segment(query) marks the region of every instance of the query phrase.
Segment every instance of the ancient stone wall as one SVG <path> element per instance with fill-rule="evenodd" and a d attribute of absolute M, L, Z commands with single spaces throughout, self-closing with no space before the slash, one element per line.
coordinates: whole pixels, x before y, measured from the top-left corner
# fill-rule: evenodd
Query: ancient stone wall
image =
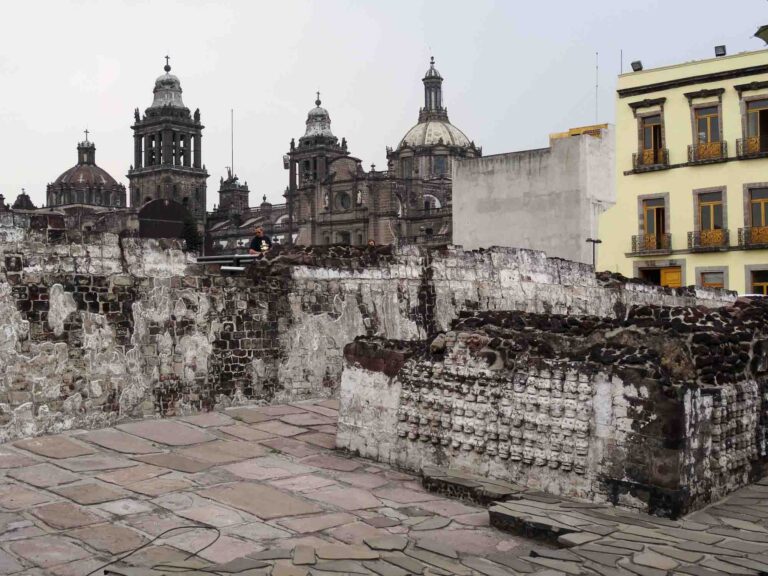
<path fill-rule="evenodd" d="M 462 310 L 518 310 L 623 316 L 630 304 L 658 301 L 679 305 L 696 303 L 712 306 L 735 298 L 730 293 L 661 289 L 608 277 L 596 278 L 587 267 L 523 250 L 505 249 L 468 253 L 456 248 L 433 251 L 323 247 L 277 251 L 239 275 L 223 275 L 217 266 L 202 266 L 172 241 L 143 240 L 79 231 L 76 238 L 60 227 L 59 216 L 2 214 L 0 218 L 0 440 L 77 427 L 101 426 L 120 418 L 154 414 L 169 415 L 252 401 L 281 401 L 336 394 L 341 377 L 344 345 L 362 335 L 419 341 L 449 326 Z"/>
<path fill-rule="evenodd" d="M 573 317 L 512 312 L 464 314 L 451 330 L 423 343 L 359 339 L 345 348 L 347 365 L 342 381 L 338 446 L 412 471 L 431 466 L 454 467 L 557 494 L 636 507 L 652 513 L 674 516 L 717 499 L 759 476 L 766 454 L 766 408 L 763 400 L 768 382 L 768 303 L 740 301 L 733 307 L 719 309 L 643 306 L 632 307 L 625 318 Z"/>

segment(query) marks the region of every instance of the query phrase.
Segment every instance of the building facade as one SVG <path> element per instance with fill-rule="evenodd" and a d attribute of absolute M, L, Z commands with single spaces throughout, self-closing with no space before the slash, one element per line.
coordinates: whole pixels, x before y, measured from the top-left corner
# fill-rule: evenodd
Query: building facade
<path fill-rule="evenodd" d="M 138 209 L 152 201 L 163 200 L 178 202 L 202 225 L 206 215 L 206 183 L 208 174 L 202 162 L 202 131 L 204 127 L 201 123 L 199 108 L 193 113 L 183 104 L 180 80 L 174 75 L 170 74 L 171 68 L 166 60 L 165 73 L 155 80 L 153 104 L 141 116 L 137 107 L 134 113 L 134 160 L 128 172 L 131 206 Z"/>
<path fill-rule="evenodd" d="M 511 246 L 545 251 L 547 255 L 592 264 L 592 245 L 586 241 L 598 237 L 598 216 L 615 203 L 614 160 L 614 131 L 612 126 L 605 124 L 572 129 L 567 132 L 550 135 L 550 147 L 460 160 L 455 163 L 453 171 L 453 242 L 467 249 L 488 248 L 494 246 Z"/>
<path fill-rule="evenodd" d="M 642 278 L 666 286 L 692 285 L 727 288 L 742 293 L 768 293 L 768 49 L 624 74 L 619 77 L 616 101 L 616 162 L 617 204 L 600 217 L 600 268 Z"/>

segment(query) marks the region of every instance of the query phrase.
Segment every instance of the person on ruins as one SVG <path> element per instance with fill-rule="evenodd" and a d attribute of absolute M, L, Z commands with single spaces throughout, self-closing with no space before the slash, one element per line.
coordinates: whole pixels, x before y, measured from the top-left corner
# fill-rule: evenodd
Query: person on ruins
<path fill-rule="evenodd" d="M 272 246 L 272 242 L 270 238 L 264 234 L 264 230 L 261 226 L 255 227 L 255 235 L 251 241 L 249 248 L 249 254 L 261 254 L 269 250 Z"/>
<path fill-rule="evenodd" d="M 370 247 L 375 247 L 376 245 L 376 244 L 375 240 L 371 239 L 369 239 L 367 245 Z"/>

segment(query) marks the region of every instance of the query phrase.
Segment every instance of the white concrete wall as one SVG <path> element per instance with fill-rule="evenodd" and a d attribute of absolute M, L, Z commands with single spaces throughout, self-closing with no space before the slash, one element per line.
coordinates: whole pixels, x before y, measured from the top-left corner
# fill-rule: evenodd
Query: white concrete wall
<path fill-rule="evenodd" d="M 603 129 L 601 138 L 585 135 L 554 140 L 550 148 L 525 151 L 457 161 L 453 169 L 453 242 L 467 249 L 487 248 L 493 246 L 510 246 L 544 251 L 547 255 L 592 264 L 592 249 L 585 239 L 598 237 L 597 222 L 599 214 L 615 203 L 614 169 L 614 128 Z"/>

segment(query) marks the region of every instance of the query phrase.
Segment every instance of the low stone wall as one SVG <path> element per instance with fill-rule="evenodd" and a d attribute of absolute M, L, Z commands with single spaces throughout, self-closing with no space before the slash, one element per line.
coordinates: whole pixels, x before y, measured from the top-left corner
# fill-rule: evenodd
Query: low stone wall
<path fill-rule="evenodd" d="M 80 232 L 71 238 L 55 216 L 0 213 L 0 440 L 73 428 L 108 425 L 119 418 L 186 413 L 237 403 L 283 401 L 336 394 L 341 377 L 344 346 L 359 335 L 418 341 L 447 328 L 462 310 L 519 310 L 623 317 L 631 304 L 650 302 L 715 306 L 735 299 L 731 293 L 688 289 L 670 290 L 593 275 L 587 266 L 545 257 L 542 253 L 511 249 L 466 252 L 457 247 L 428 252 L 414 249 L 327 247 L 278 249 L 240 275 L 223 275 L 217 266 L 201 266 L 175 242 L 121 238 L 114 235 Z"/>
<path fill-rule="evenodd" d="M 641 306 L 631 308 L 625 318 L 573 317 L 515 312 L 464 314 L 449 331 L 423 343 L 359 339 L 345 348 L 346 365 L 342 380 L 338 447 L 416 472 L 428 466 L 453 467 L 560 495 L 629 506 L 660 515 L 676 516 L 715 500 L 759 476 L 766 456 L 765 394 L 768 377 L 768 303 L 744 300 L 723 309 Z"/>

